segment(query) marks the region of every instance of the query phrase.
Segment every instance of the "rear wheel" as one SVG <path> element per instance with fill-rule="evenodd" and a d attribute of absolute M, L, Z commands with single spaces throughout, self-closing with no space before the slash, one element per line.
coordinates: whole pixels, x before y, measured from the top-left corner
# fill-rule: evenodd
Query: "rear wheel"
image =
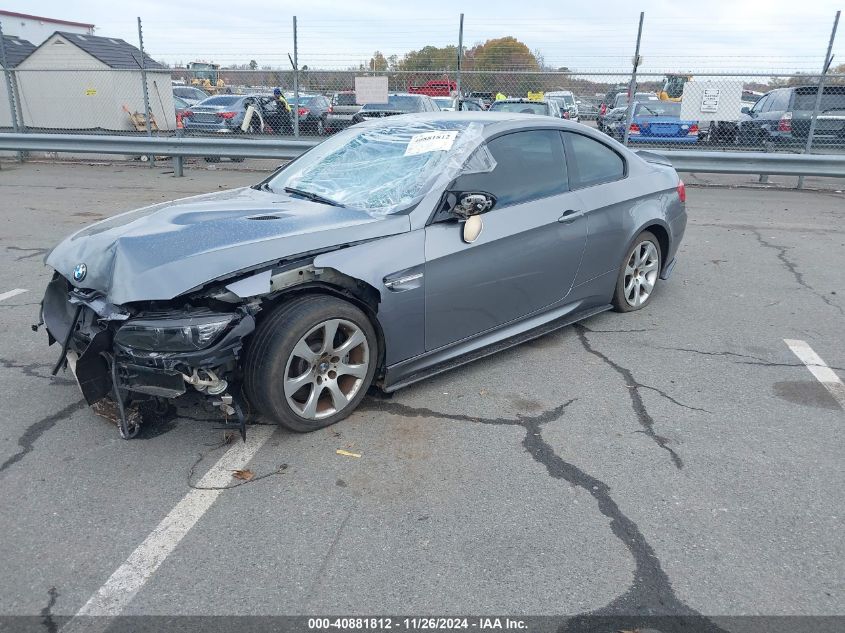
<path fill-rule="evenodd" d="M 640 309 L 646 306 L 650 301 L 659 278 L 661 267 L 661 257 L 659 243 L 656 237 L 650 231 L 644 231 L 639 234 L 621 266 L 612 303 L 617 312 L 628 312 Z"/>
<path fill-rule="evenodd" d="M 246 393 L 250 400 L 263 414 L 293 431 L 308 432 L 334 424 L 351 414 L 363 398 L 373 378 L 378 361 L 378 344 L 374 328 L 365 314 L 358 308 L 342 300 L 327 296 L 308 296 L 295 299 L 277 308 L 257 328 L 244 360 L 244 382 Z"/>

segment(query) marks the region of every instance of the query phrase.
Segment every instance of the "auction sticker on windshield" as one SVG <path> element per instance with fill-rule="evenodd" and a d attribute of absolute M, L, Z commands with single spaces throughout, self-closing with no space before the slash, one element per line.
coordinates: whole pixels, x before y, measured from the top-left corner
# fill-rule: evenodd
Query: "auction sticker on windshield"
<path fill-rule="evenodd" d="M 420 133 L 412 136 L 406 148 L 404 155 L 409 156 L 438 151 L 446 151 L 450 150 L 459 132 L 455 131 L 444 131 Z"/>

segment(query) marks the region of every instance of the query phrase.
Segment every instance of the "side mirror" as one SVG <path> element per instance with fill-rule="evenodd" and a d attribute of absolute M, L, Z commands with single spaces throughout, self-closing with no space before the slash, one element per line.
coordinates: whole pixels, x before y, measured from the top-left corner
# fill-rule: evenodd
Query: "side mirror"
<path fill-rule="evenodd" d="M 492 194 L 485 192 L 463 192 L 456 195 L 456 201 L 451 211 L 460 218 L 464 219 L 490 211 L 496 205 L 496 198 Z"/>
<path fill-rule="evenodd" d="M 464 242 L 471 243 L 475 241 L 483 230 L 483 222 L 480 216 L 493 208 L 496 203 L 496 197 L 486 192 L 463 192 L 461 193 L 448 193 L 448 201 L 451 212 L 463 221 L 462 232 L 462 238 Z"/>
<path fill-rule="evenodd" d="M 744 114 L 748 115 L 750 112 L 750 111 L 749 107 L 745 106 L 744 105 L 741 109 L 741 113 Z"/>

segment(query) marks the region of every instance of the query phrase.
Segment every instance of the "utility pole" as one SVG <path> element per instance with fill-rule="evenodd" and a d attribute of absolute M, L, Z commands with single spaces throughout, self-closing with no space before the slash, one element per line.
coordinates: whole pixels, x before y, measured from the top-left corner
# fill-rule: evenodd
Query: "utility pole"
<path fill-rule="evenodd" d="M 640 12 L 638 31 L 634 56 L 632 61 L 633 65 L 632 73 L 628 91 L 628 102 L 626 110 L 625 123 L 623 139 L 623 144 L 627 146 L 629 137 L 629 131 L 633 110 L 634 95 L 636 94 L 636 82 L 637 70 L 640 63 L 641 59 L 639 54 L 644 17 L 644 12 Z"/>
<path fill-rule="evenodd" d="M 299 94 L 298 71 L 298 51 L 297 28 L 297 17 L 293 15 L 293 55 L 294 77 L 294 89 L 295 105 L 293 109 L 294 121 L 294 134 L 297 138 L 299 135 Z"/>
<path fill-rule="evenodd" d="M 142 25 L 141 18 L 137 16 L 137 20 L 139 43 L 139 47 L 141 55 L 140 65 L 141 67 L 142 89 L 145 113 L 145 122 L 146 132 L 148 137 L 152 137 L 151 116 L 145 62 L 145 57 L 143 41 Z M 149 159 L 150 167 L 153 168 L 155 156 L 150 154 Z"/>
<path fill-rule="evenodd" d="M 819 78 L 817 93 L 813 112 L 810 123 L 805 149 L 805 153 L 811 153 L 813 136 L 815 131 L 823 94 L 825 79 L 833 58 L 832 49 L 836 34 L 841 12 L 839 9 L 836 13 L 823 65 L 821 74 Z M 797 187 L 799 190 L 803 187 L 804 176 L 799 176 Z"/>
<path fill-rule="evenodd" d="M 462 96 L 461 81 L 461 68 L 462 64 L 463 40 L 464 14 L 460 13 L 459 29 L 459 33 L 457 57 L 456 89 L 457 97 L 456 110 L 460 111 L 460 104 Z"/>

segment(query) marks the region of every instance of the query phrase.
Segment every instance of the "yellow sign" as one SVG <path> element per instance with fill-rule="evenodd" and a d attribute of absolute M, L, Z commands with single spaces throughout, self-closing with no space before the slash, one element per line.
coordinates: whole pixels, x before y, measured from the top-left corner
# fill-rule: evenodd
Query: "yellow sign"
<path fill-rule="evenodd" d="M 97 94 L 97 90 L 94 88 L 89 88 L 85 90 L 85 95 L 88 96 L 93 96 Z"/>
<path fill-rule="evenodd" d="M 530 90 L 527 94 L 527 98 L 532 101 L 543 101 L 544 99 L 544 93 L 542 92 L 530 92 Z"/>

